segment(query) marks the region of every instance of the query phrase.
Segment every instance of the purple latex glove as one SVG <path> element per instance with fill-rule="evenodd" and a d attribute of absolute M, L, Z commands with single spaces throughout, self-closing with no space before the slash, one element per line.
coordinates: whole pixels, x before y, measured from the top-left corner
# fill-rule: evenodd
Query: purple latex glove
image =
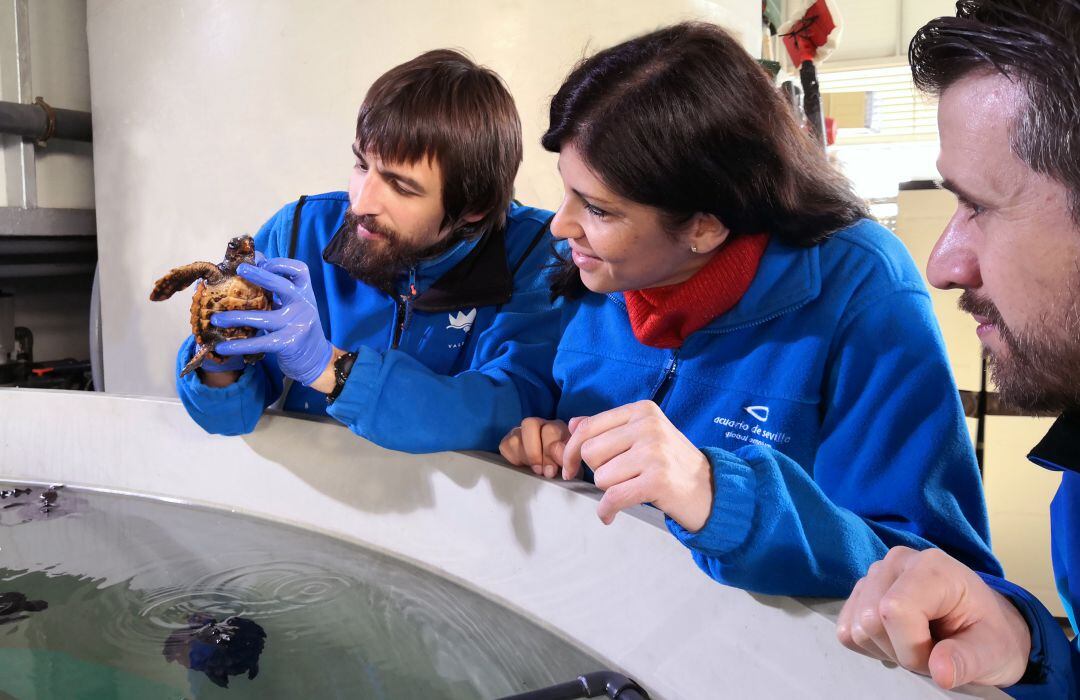
<path fill-rule="evenodd" d="M 287 258 L 274 258 L 267 260 L 257 267 L 244 263 L 236 268 L 239 275 L 275 295 L 274 309 L 269 311 L 229 311 L 216 313 L 210 318 L 213 325 L 224 328 L 244 326 L 264 330 L 267 334 L 245 339 L 227 341 L 216 345 L 216 353 L 223 355 L 238 355 L 264 353 L 275 354 L 280 368 L 285 375 L 305 385 L 312 383 L 321 375 L 331 360 L 333 349 L 323 332 L 318 310 L 311 288 L 308 267 L 302 262 Z"/>

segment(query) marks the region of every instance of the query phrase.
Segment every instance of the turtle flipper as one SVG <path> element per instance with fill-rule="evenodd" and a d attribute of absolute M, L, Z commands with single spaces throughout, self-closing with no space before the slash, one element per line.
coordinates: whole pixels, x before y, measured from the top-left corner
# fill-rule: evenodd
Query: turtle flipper
<path fill-rule="evenodd" d="M 220 283 L 224 279 L 224 275 L 216 264 L 208 262 L 197 262 L 191 264 L 175 268 L 156 282 L 150 296 L 150 300 L 159 301 L 167 299 L 177 292 L 186 288 L 200 278 L 204 279 L 211 285 Z"/>
<path fill-rule="evenodd" d="M 182 377 L 201 366 L 204 359 L 211 353 L 211 349 L 203 345 L 182 370 L 179 376 Z"/>

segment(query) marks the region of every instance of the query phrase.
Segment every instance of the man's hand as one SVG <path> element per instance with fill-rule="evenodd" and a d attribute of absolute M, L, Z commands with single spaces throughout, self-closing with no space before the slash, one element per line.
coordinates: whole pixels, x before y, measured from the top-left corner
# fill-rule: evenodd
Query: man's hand
<path fill-rule="evenodd" d="M 305 263 L 288 258 L 276 258 L 267 260 L 257 267 L 245 263 L 238 266 L 237 273 L 275 295 L 274 309 L 269 311 L 228 311 L 214 314 L 210 322 L 221 328 L 244 326 L 267 331 L 265 335 L 219 343 L 215 349 L 218 354 L 227 355 L 267 353 L 276 354 L 279 366 L 285 375 L 305 385 L 310 385 L 326 373 L 333 359 L 334 348 L 324 335 L 317 306 L 310 285 L 310 274 Z"/>
<path fill-rule="evenodd" d="M 640 401 L 585 418 L 574 418 L 567 424 L 571 434 L 562 457 L 563 479 L 571 479 L 577 476 L 583 459 L 593 471 L 596 486 L 605 491 L 596 513 L 605 524 L 610 524 L 618 512 L 636 504 L 651 503 L 692 533 L 704 527 L 712 508 L 713 496 L 710 464 L 704 454 L 681 433 L 653 401 Z"/>
<path fill-rule="evenodd" d="M 205 385 L 216 388 L 228 386 L 236 382 L 244 370 L 245 364 L 242 355 L 227 356 L 224 362 L 218 362 L 209 356 L 204 359 L 197 372 L 199 378 Z M 201 346 L 195 346 L 195 353 L 201 351 Z"/>
<path fill-rule="evenodd" d="M 1005 687 L 1016 683 L 1026 671 L 1031 644 L 1030 629 L 1019 612 L 1006 598 L 987 586 L 976 573 L 938 549 L 917 551 L 904 547 L 894 547 L 884 559 L 872 564 L 866 576 L 858 582 L 838 618 L 837 633 L 839 640 L 848 648 L 871 657 L 896 663 L 911 671 L 931 676 L 941 688 L 950 689 L 969 683 Z"/>
<path fill-rule="evenodd" d="M 507 461 L 516 466 L 529 466 L 535 474 L 553 479 L 562 465 L 562 456 L 565 445 L 570 436 L 566 423 L 559 420 L 548 420 L 532 417 L 524 420 L 520 426 L 512 429 L 500 442 L 499 451 Z"/>

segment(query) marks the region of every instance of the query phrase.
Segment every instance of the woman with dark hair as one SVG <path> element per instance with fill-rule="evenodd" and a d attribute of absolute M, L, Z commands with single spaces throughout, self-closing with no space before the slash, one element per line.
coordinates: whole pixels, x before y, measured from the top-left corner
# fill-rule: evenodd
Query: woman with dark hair
<path fill-rule="evenodd" d="M 942 548 L 979 571 L 1001 572 L 988 546 L 988 526 L 977 467 L 957 392 L 923 281 L 905 249 L 891 233 L 866 218 L 864 206 L 799 126 L 762 69 L 725 31 L 710 25 L 681 23 L 604 50 L 577 65 L 552 101 L 544 148 L 557 153 L 566 195 L 550 229 L 569 244 L 569 255 L 557 291 L 570 297 L 552 373 L 561 391 L 556 416 L 529 418 L 505 437 L 499 449 L 508 460 L 550 477 L 574 478 L 584 462 L 604 494 L 597 513 L 606 524 L 625 507 L 648 502 L 666 513 L 669 530 L 691 550 L 697 563 L 719 582 L 765 593 L 845 597 L 860 576 L 893 545 Z"/>

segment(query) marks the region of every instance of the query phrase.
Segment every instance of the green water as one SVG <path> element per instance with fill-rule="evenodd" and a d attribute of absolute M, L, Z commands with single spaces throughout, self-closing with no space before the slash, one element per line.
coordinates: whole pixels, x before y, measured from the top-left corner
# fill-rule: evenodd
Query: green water
<path fill-rule="evenodd" d="M 491 698 L 557 684 L 604 665 L 546 630 L 464 588 L 386 556 L 313 533 L 230 514 L 136 498 L 60 489 L 55 509 L 44 515 L 37 507 L 37 487 L 23 506 L 2 509 L 15 499 L 0 501 L 0 593 L 15 591 L 48 602 L 48 609 L 0 619 L 0 696 L 31 700 L 194 698 Z M 205 674 L 168 661 L 162 653 L 164 640 L 198 611 L 219 619 L 238 614 L 259 624 L 267 634 L 257 676 L 229 675 L 227 689 L 214 685 Z"/>

